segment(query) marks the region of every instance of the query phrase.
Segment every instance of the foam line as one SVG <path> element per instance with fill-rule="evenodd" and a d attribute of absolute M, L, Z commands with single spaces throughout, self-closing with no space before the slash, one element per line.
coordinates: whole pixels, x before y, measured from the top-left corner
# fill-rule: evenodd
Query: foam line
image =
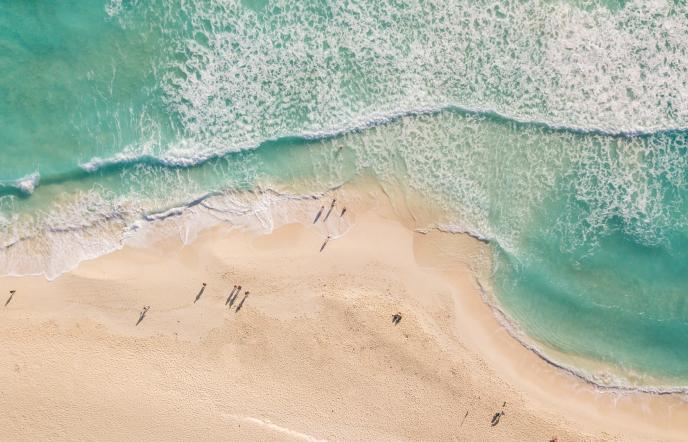
<path fill-rule="evenodd" d="M 393 123 L 407 117 L 439 114 L 449 112 L 465 116 L 476 116 L 483 117 L 494 122 L 526 128 L 530 127 L 541 128 L 554 132 L 565 132 L 584 135 L 598 135 L 619 138 L 632 138 L 668 134 L 678 132 L 688 132 L 688 127 L 664 128 L 653 130 L 644 129 L 615 131 L 601 128 L 560 125 L 551 122 L 513 118 L 507 115 L 492 110 L 453 105 L 416 108 L 396 111 L 388 114 L 371 116 L 359 122 L 353 122 L 331 130 L 313 131 L 307 131 L 300 134 L 292 134 L 264 139 L 256 143 L 230 147 L 224 150 L 210 153 L 199 153 L 194 156 L 175 154 L 171 152 L 165 153 L 158 156 L 147 154 L 118 154 L 112 157 L 104 158 L 95 157 L 79 166 L 87 172 L 93 172 L 116 165 L 130 165 L 139 163 L 154 164 L 167 167 L 193 167 L 214 159 L 245 150 L 257 149 L 266 144 L 290 140 L 301 141 L 324 141 L 368 129 Z"/>
<path fill-rule="evenodd" d="M 200 153 L 194 156 L 179 156 L 169 152 L 158 156 L 147 154 L 122 153 L 106 158 L 95 157 L 79 166 L 80 170 L 42 178 L 36 173 L 11 183 L 4 185 L 17 189 L 23 194 L 27 194 L 23 189 L 34 191 L 40 181 L 46 184 L 56 184 L 83 178 L 85 174 L 110 171 L 139 164 L 154 165 L 169 168 L 188 168 L 202 165 L 207 162 L 246 150 L 254 150 L 270 144 L 286 141 L 294 141 L 313 142 L 330 140 L 376 127 L 392 124 L 404 118 L 427 115 L 432 116 L 444 113 L 451 113 L 463 116 L 479 116 L 500 124 L 513 125 L 527 129 L 529 127 L 541 128 L 553 132 L 562 132 L 585 135 L 598 135 L 619 138 L 635 138 L 683 132 L 688 132 L 688 128 L 663 129 L 655 131 L 634 130 L 630 131 L 606 131 L 601 129 L 570 126 L 559 126 L 541 121 L 532 121 L 513 119 L 490 110 L 480 110 L 451 105 L 435 108 L 422 108 L 399 111 L 385 115 L 372 117 L 359 124 L 352 124 L 328 131 L 308 132 L 298 135 L 290 135 L 262 140 L 258 143 L 232 147 L 225 150 L 212 153 Z M 0 184 L 0 194 L 2 191 L 2 184 Z M 20 182 L 24 183 L 22 188 Z"/>

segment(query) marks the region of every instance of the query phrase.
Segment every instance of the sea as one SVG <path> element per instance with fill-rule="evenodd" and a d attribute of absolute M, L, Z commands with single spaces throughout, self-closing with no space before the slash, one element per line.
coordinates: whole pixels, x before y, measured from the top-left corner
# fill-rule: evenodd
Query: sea
<path fill-rule="evenodd" d="M 121 248 L 129 235 L 161 219 L 171 219 L 201 209 L 220 219 L 260 212 L 265 220 L 272 205 L 322 194 L 365 176 L 415 192 L 450 214 L 435 227 L 469 233 L 487 242 L 493 256 L 489 285 L 493 301 L 513 332 L 548 361 L 605 388 L 685 392 L 688 385 L 688 8 L 684 1 L 567 0 L 66 0 L 55 2 L 2 0 L 0 4 L 0 275 L 42 275 L 52 280 L 82 262 Z"/>

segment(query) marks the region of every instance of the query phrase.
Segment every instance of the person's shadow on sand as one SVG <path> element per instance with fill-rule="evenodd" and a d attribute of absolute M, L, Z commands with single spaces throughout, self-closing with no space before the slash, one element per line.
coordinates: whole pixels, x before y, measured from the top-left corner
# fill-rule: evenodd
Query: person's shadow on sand
<path fill-rule="evenodd" d="M 324 206 L 321 206 L 321 207 L 315 218 L 313 222 L 313 224 L 317 223 L 317 222 L 321 216 L 324 210 Z"/>
<path fill-rule="evenodd" d="M 137 327 L 141 322 L 142 322 L 145 317 L 147 313 L 150 308 L 150 306 L 144 306 L 141 312 L 138 320 L 136 324 Z"/>
<path fill-rule="evenodd" d="M 504 412 L 497 412 L 493 417 L 491 422 L 491 426 L 496 426 L 499 422 L 503 413 Z"/>
<path fill-rule="evenodd" d="M 501 410 L 494 415 L 491 422 L 491 426 L 493 427 L 499 424 L 501 417 L 505 415 L 505 413 L 503 409 L 506 405 L 508 403 L 504 402 L 502 406 L 502 410 Z"/>
<path fill-rule="evenodd" d="M 229 302 L 229 308 L 231 309 L 234 304 L 237 300 L 239 295 L 240 295 L 240 291 L 241 287 L 239 287 L 232 298 Z"/>
<path fill-rule="evenodd" d="M 322 252 L 328 243 L 331 238 L 332 237 L 328 235 L 324 242 L 323 242 L 319 251 Z"/>
<path fill-rule="evenodd" d="M 226 300 L 225 305 L 229 305 L 231 307 L 233 300 L 234 295 L 237 290 L 237 287 L 240 291 L 241 287 L 239 286 L 238 288 L 235 284 L 233 288 L 230 292 Z"/>
<path fill-rule="evenodd" d="M 243 305 L 249 294 L 249 291 L 246 291 L 241 301 L 238 305 L 235 310 L 235 313 L 238 313 L 241 309 L 243 306 Z M 237 292 L 237 296 L 238 298 L 238 294 Z"/>
<path fill-rule="evenodd" d="M 16 292 L 15 290 L 10 290 L 10 295 L 6 301 L 4 305 L 5 307 L 12 301 L 13 297 Z"/>
<path fill-rule="evenodd" d="M 195 304 L 201 297 L 206 287 L 206 283 L 204 281 L 202 284 L 202 287 L 198 293 L 194 301 Z"/>

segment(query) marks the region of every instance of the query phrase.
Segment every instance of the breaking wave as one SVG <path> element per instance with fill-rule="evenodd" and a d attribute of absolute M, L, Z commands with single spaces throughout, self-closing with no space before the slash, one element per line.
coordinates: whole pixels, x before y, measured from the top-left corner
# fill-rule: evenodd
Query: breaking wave
<path fill-rule="evenodd" d="M 0 182 L 0 195 L 9 194 L 19 194 L 28 195 L 32 194 L 39 183 L 41 177 L 38 171 L 14 181 L 8 182 Z"/>

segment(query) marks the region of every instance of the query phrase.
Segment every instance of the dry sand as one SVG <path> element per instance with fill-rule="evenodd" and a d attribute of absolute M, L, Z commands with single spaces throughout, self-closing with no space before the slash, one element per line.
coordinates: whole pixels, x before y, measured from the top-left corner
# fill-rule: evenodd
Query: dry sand
<path fill-rule="evenodd" d="M 521 346 L 501 327 L 482 298 L 475 276 L 490 267 L 487 246 L 465 235 L 413 232 L 411 209 L 392 211 L 378 192 L 368 191 L 346 212 L 352 226 L 345 235 L 335 235 L 320 254 L 324 232 L 308 224 L 288 224 L 265 236 L 219 226 L 203 232 L 190 246 L 170 238 L 145 248 L 130 247 L 85 263 L 51 283 L 40 277 L 0 277 L 0 293 L 17 290 L 10 303 L 0 309 L 0 439 L 5 440 L 515 440 L 523 441 L 634 440 L 679 440 L 688 434 L 688 406 L 675 396 L 602 393 L 577 378 L 557 370 Z M 230 308 L 225 302 L 235 284 L 242 284 L 242 293 Z M 505 414 L 495 427 L 490 420 L 506 401 Z M 339 201 L 353 200 L 354 190 L 339 191 Z M 151 306 L 141 323 L 136 325 L 142 306 Z M 236 311 L 245 290 L 251 291 L 240 310 Z M 397 311 L 403 317 L 397 326 L 391 320 Z M 194 303 L 204 281 L 208 285 Z"/>

